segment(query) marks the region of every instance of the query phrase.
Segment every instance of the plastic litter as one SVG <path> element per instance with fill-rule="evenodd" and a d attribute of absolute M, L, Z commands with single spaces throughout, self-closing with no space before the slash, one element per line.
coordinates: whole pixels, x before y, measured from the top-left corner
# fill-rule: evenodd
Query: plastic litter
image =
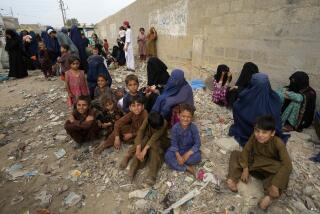
<path fill-rule="evenodd" d="M 129 199 L 134 198 L 145 198 L 149 192 L 150 190 L 150 188 L 146 188 L 148 189 L 136 190 L 134 191 L 129 193 Z"/>
<path fill-rule="evenodd" d="M 64 203 L 67 206 L 71 206 L 75 205 L 80 202 L 82 197 L 79 195 L 73 192 L 70 192 L 66 198 L 65 196 Z"/>
<path fill-rule="evenodd" d="M 199 79 L 193 79 L 195 80 L 191 80 L 190 83 L 190 84 L 193 90 L 201 89 L 205 88 L 205 84 L 203 80 Z"/>
<path fill-rule="evenodd" d="M 57 151 L 55 152 L 54 153 L 57 158 L 58 159 L 62 158 L 66 153 L 66 151 L 62 148 Z"/>

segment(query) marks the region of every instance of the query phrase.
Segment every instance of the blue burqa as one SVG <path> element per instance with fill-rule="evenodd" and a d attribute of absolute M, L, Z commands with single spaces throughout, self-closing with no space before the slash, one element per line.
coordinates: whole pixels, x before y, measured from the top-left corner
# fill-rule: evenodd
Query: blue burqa
<path fill-rule="evenodd" d="M 168 120 L 171 116 L 171 109 L 175 106 L 179 104 L 184 103 L 188 104 L 194 107 L 193 93 L 191 87 L 187 82 L 184 77 L 184 73 L 183 71 L 179 69 L 174 69 L 176 70 L 173 70 L 170 77 L 167 82 L 166 86 L 163 92 L 157 99 L 151 110 L 153 112 L 157 112 L 161 114 L 162 116 Z"/>
<path fill-rule="evenodd" d="M 47 32 L 45 36 L 43 33 L 41 35 L 44 42 L 48 51 L 52 64 L 55 64 L 58 57 L 61 55 L 60 50 L 60 46 L 56 37 L 51 37 L 47 34 Z M 54 29 L 50 26 L 48 26 L 46 30 L 46 33 L 50 28 L 51 29 Z"/>
<path fill-rule="evenodd" d="M 32 38 L 29 49 L 32 56 L 37 56 L 38 54 L 38 43 L 36 39 L 36 35 L 34 31 L 30 31 L 29 35 L 33 37 Z"/>
<path fill-rule="evenodd" d="M 255 121 L 258 117 L 268 115 L 272 115 L 276 122 L 276 135 L 280 137 L 286 143 L 290 135 L 285 135 L 282 133 L 281 120 L 281 103 L 280 98 L 277 93 L 273 91 L 270 84 L 269 79 L 267 75 L 263 73 L 257 73 L 252 76 L 249 86 L 245 89 L 239 94 L 238 99 L 234 104 L 233 111 L 234 124 L 230 128 L 229 135 L 234 137 L 239 143 L 242 146 L 244 146 L 252 134 L 254 130 L 254 125 Z"/>
<path fill-rule="evenodd" d="M 85 70 L 86 72 L 87 70 L 87 56 L 86 52 L 85 47 L 83 44 L 83 40 L 81 36 L 81 34 L 77 26 L 73 25 L 71 28 L 70 33 L 70 37 L 72 41 L 77 48 L 79 52 L 80 62 L 81 63 L 80 68 Z"/>
<path fill-rule="evenodd" d="M 95 88 L 97 85 L 97 81 L 98 75 L 102 74 L 103 75 L 106 77 L 108 82 L 107 85 L 110 87 L 112 83 L 112 79 L 104 63 L 104 59 L 102 56 L 98 55 L 93 55 L 88 58 L 88 67 L 87 80 L 89 88 Z"/>

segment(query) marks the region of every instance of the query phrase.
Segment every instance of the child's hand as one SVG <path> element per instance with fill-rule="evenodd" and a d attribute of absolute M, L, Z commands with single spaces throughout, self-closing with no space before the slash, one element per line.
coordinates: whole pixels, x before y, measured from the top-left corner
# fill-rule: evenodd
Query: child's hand
<path fill-rule="evenodd" d="M 137 145 L 136 149 L 136 153 L 135 154 L 137 158 L 138 158 L 141 152 L 141 145 Z"/>
<path fill-rule="evenodd" d="M 241 180 L 245 183 L 247 183 L 249 178 L 249 169 L 248 168 L 244 168 L 241 176 Z"/>
<path fill-rule="evenodd" d="M 68 120 L 72 123 L 76 120 L 75 119 L 73 115 L 71 115 Z"/>
<path fill-rule="evenodd" d="M 121 142 L 119 136 L 117 136 L 116 138 L 115 136 L 114 146 L 116 150 L 120 150 L 121 146 Z"/>
<path fill-rule="evenodd" d="M 188 160 L 193 153 L 190 149 L 189 151 L 185 153 L 182 157 L 185 163 L 187 160 Z"/>
<path fill-rule="evenodd" d="M 183 165 L 185 161 L 184 160 L 182 156 L 178 153 L 176 153 L 176 157 L 179 165 Z"/>

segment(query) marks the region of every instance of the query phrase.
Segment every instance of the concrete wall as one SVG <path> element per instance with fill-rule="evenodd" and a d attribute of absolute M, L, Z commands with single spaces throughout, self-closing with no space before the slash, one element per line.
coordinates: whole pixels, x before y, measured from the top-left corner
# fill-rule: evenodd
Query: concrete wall
<path fill-rule="evenodd" d="M 96 32 L 104 38 L 108 38 L 111 44 L 116 40 L 118 29 L 124 19 L 131 22 L 134 35 L 136 36 L 140 27 L 149 28 L 154 25 L 158 31 L 159 36 L 157 45 L 159 57 L 165 61 L 170 67 L 182 67 L 187 73 L 188 78 L 205 77 L 216 68 L 219 63 L 229 64 L 236 77 L 245 62 L 252 61 L 256 63 L 262 72 L 268 73 L 274 88 L 284 84 L 288 84 L 288 78 L 295 70 L 303 70 L 309 74 L 312 86 L 318 92 L 318 107 L 320 102 L 320 0 L 160 0 L 137 0 L 137 1 L 113 15 L 96 24 Z"/>

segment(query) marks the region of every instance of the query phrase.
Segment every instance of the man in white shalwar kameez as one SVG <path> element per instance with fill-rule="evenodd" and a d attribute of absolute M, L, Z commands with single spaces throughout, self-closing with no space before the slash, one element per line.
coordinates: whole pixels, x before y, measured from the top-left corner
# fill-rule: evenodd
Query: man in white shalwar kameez
<path fill-rule="evenodd" d="M 133 39 L 132 36 L 132 32 L 128 21 L 124 21 L 123 24 L 123 28 L 124 26 L 126 30 L 125 37 L 125 44 L 124 48 L 126 60 L 127 70 L 134 71 L 135 71 L 134 60 L 133 47 L 132 43 Z"/>

